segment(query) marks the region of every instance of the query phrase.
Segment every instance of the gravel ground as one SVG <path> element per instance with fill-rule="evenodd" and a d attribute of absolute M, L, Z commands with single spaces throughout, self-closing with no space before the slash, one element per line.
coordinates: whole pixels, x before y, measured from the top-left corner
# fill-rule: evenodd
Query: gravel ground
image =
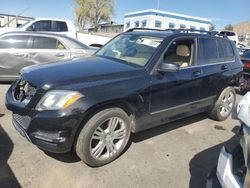
<path fill-rule="evenodd" d="M 126 187 L 160 187 L 177 188 L 196 187 L 200 188 L 205 186 L 207 173 L 216 165 L 219 152 L 223 143 L 234 144 L 237 140 L 233 131 L 238 128 L 239 122 L 230 118 L 223 122 L 217 122 L 210 119 L 204 114 L 198 115 L 132 135 L 130 144 L 126 151 L 115 161 L 105 166 L 98 168 L 91 168 L 84 164 L 74 153 L 62 154 L 54 154 L 46 153 L 30 143 L 19 134 L 13 127 L 11 121 L 11 114 L 5 107 L 4 103 L 5 93 L 9 85 L 0 85 L 0 187 L 25 187 L 29 188 L 44 187 L 78 188 L 93 187 L 105 187 L 109 188 Z"/>

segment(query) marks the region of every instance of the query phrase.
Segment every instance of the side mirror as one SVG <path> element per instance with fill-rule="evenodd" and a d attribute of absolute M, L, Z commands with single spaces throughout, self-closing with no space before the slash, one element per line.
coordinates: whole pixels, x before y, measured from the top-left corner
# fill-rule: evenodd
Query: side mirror
<path fill-rule="evenodd" d="M 178 72 L 180 68 L 180 66 L 172 62 L 162 62 L 158 70 L 162 72 Z"/>
<path fill-rule="evenodd" d="M 27 28 L 27 31 L 35 31 L 35 25 L 33 24 Z"/>

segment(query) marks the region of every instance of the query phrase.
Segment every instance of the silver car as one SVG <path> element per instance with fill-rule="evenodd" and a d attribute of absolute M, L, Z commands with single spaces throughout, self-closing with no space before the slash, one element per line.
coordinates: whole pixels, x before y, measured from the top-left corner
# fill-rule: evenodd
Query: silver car
<path fill-rule="evenodd" d="M 91 55 L 98 49 L 89 47 L 83 44 L 78 41 L 63 35 L 43 33 L 31 32 L 9 32 L 4 34 L 0 35 L 0 81 L 11 81 L 15 80 L 18 76 L 19 71 L 23 68 L 27 66 L 49 63 L 81 57 Z"/>

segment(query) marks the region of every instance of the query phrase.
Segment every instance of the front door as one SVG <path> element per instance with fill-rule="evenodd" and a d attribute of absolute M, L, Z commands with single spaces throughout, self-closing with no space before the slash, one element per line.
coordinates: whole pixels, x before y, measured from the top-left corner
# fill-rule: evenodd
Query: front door
<path fill-rule="evenodd" d="M 175 116 L 179 116 L 192 110 L 196 108 L 197 103 L 200 99 L 200 88 L 202 80 L 202 72 L 200 67 L 195 65 L 196 49 L 196 39 L 180 39 L 182 40 L 177 40 L 172 43 L 164 55 L 164 62 L 177 64 L 180 66 L 180 70 L 176 72 L 172 72 L 158 73 L 152 77 L 152 83 L 151 98 L 150 111 L 151 115 L 164 115 L 164 118 L 170 118 Z"/>
<path fill-rule="evenodd" d="M 13 80 L 18 77 L 18 74 L 21 69 L 27 66 L 27 59 L 29 44 L 30 46 L 29 42 L 30 36 L 20 35 L 11 36 L 13 35 L 9 35 L 2 37 L 0 40 L 0 75 L 1 79 L 12 80 Z"/>

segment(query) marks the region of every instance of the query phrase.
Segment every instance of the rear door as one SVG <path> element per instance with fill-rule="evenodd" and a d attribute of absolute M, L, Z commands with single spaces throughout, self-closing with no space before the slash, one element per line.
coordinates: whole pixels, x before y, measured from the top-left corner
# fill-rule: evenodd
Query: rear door
<path fill-rule="evenodd" d="M 33 65 L 49 63 L 57 62 L 58 61 L 70 59 L 70 51 L 66 46 L 65 44 L 64 44 L 56 38 L 51 37 L 33 36 L 33 39 L 32 48 L 29 52 L 28 57 L 28 63 L 29 65 Z"/>
<path fill-rule="evenodd" d="M 22 35 L 17 35 L 13 36 L 11 35 L 3 36 L 0 40 L 0 76 L 1 78 L 5 78 L 8 80 L 12 80 L 18 77 L 19 72 L 23 67 L 27 66 L 27 61 L 28 61 L 27 57 L 29 49 L 31 44 L 31 40 L 30 36 Z"/>
<path fill-rule="evenodd" d="M 213 104 L 214 100 L 221 92 L 226 86 L 231 74 L 230 69 L 230 63 L 234 62 L 233 59 L 228 58 L 224 57 L 228 47 L 225 43 L 226 40 L 221 39 L 209 38 L 199 38 L 199 42 L 198 59 L 197 61 L 200 66 L 201 64 L 203 75 L 203 79 L 201 89 L 201 97 L 203 98 L 207 98 L 209 103 Z M 234 56 L 232 52 L 232 57 Z"/>

